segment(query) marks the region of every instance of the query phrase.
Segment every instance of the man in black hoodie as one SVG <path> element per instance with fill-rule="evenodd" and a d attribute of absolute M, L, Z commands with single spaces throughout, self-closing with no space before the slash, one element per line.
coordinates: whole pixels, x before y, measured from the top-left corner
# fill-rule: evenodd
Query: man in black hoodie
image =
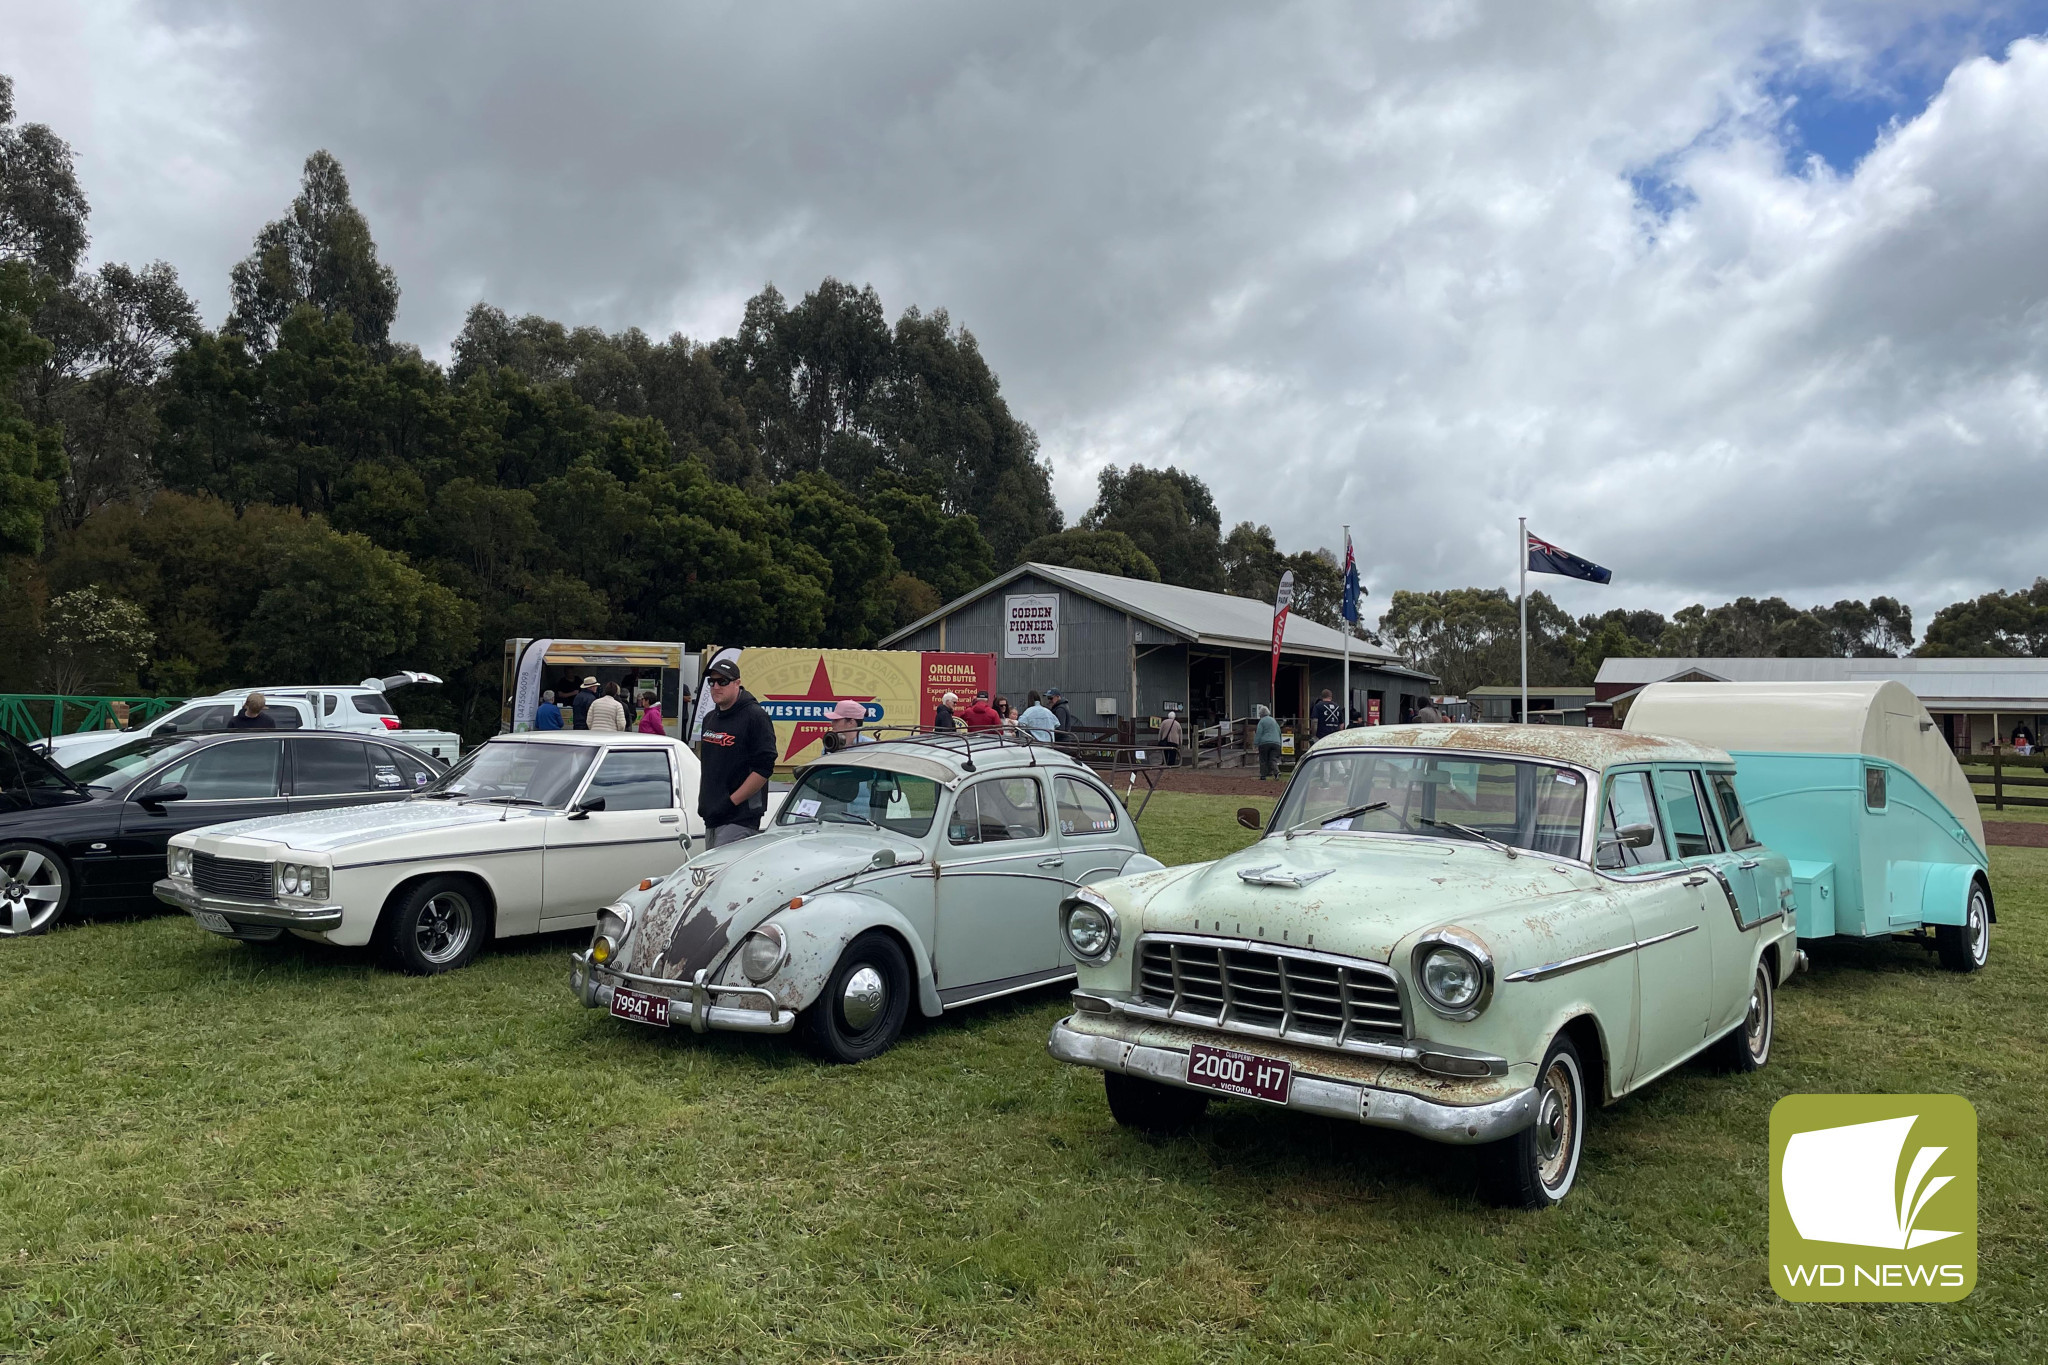
<path fill-rule="evenodd" d="M 700 759 L 700 784 L 698 811 L 706 826 L 708 847 L 716 848 L 758 833 L 765 810 L 767 784 L 777 758 L 774 725 L 753 696 L 741 687 L 738 665 L 732 659 L 720 659 L 707 670 L 705 686 L 714 705 L 704 720 Z"/>

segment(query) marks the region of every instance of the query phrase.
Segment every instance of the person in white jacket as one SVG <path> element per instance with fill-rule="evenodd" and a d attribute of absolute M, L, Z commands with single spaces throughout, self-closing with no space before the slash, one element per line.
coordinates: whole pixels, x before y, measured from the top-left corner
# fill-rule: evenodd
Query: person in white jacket
<path fill-rule="evenodd" d="M 619 689 L 616 683 L 606 683 L 603 694 L 591 704 L 588 711 L 588 728 L 593 731 L 625 731 L 627 727 L 625 709 L 619 698 Z"/>

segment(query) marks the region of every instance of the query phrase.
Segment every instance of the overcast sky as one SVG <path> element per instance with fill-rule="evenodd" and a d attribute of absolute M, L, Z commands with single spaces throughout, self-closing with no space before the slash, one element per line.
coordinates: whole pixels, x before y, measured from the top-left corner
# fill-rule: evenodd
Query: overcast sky
<path fill-rule="evenodd" d="M 228 269 L 293 195 L 303 157 L 322 146 L 339 156 L 404 291 L 396 333 L 438 358 L 477 299 L 574 323 L 723 336 L 764 282 L 796 297 L 827 275 L 876 286 L 888 310 L 945 308 L 977 336 L 1018 415 L 1037 429 L 1070 518 L 1086 507 L 1103 464 L 1176 463 L 1208 480 L 1226 519 L 1269 522 L 1286 549 L 1339 544 L 1349 520 L 1376 601 L 1395 589 L 1512 583 L 1514 522 L 1615 570 L 1613 588 L 1538 579 L 1574 611 L 1782 593 L 1799 605 L 1888 592 L 1929 613 L 1961 595 L 2028 584 L 2048 566 L 2048 46 L 2048 3 L 1767 3 L 990 4 L 54 4 L 0 0 L 0 68 L 16 76 L 19 114 L 70 139 L 91 201 L 94 260 L 170 260 L 213 323 L 226 315 Z"/>

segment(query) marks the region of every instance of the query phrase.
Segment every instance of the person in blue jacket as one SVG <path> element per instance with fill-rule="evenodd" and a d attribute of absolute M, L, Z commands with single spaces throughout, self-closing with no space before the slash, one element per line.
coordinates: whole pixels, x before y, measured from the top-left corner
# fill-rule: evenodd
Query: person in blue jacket
<path fill-rule="evenodd" d="M 563 728 L 563 721 L 560 709 L 555 700 L 555 693 L 551 690 L 545 690 L 541 695 L 541 700 L 537 708 L 534 729 L 539 730 L 559 730 Z"/>
<path fill-rule="evenodd" d="M 1278 776 L 1282 748 L 1282 733 L 1278 722 L 1265 705 L 1257 705 L 1255 709 L 1257 720 L 1254 738 L 1260 761 L 1260 780 L 1270 780 Z"/>

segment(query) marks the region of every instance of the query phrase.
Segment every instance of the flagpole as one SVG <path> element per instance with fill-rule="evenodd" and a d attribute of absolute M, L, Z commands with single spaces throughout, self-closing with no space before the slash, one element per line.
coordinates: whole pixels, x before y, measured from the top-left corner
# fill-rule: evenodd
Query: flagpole
<path fill-rule="evenodd" d="M 1343 676 L 1343 701 L 1342 706 L 1343 728 L 1350 729 L 1350 692 L 1349 683 L 1351 634 L 1352 624 L 1349 619 L 1342 616 L 1340 611 L 1340 619 L 1343 623 L 1344 645 Z M 1350 546 L 1349 527 L 1346 523 L 1343 528 L 1344 532 L 1348 559 L 1351 553 Z"/>
<path fill-rule="evenodd" d="M 1518 519 L 1518 541 L 1520 620 L 1520 663 L 1521 721 L 1528 722 L 1527 584 L 1528 541 L 1525 516 Z"/>

